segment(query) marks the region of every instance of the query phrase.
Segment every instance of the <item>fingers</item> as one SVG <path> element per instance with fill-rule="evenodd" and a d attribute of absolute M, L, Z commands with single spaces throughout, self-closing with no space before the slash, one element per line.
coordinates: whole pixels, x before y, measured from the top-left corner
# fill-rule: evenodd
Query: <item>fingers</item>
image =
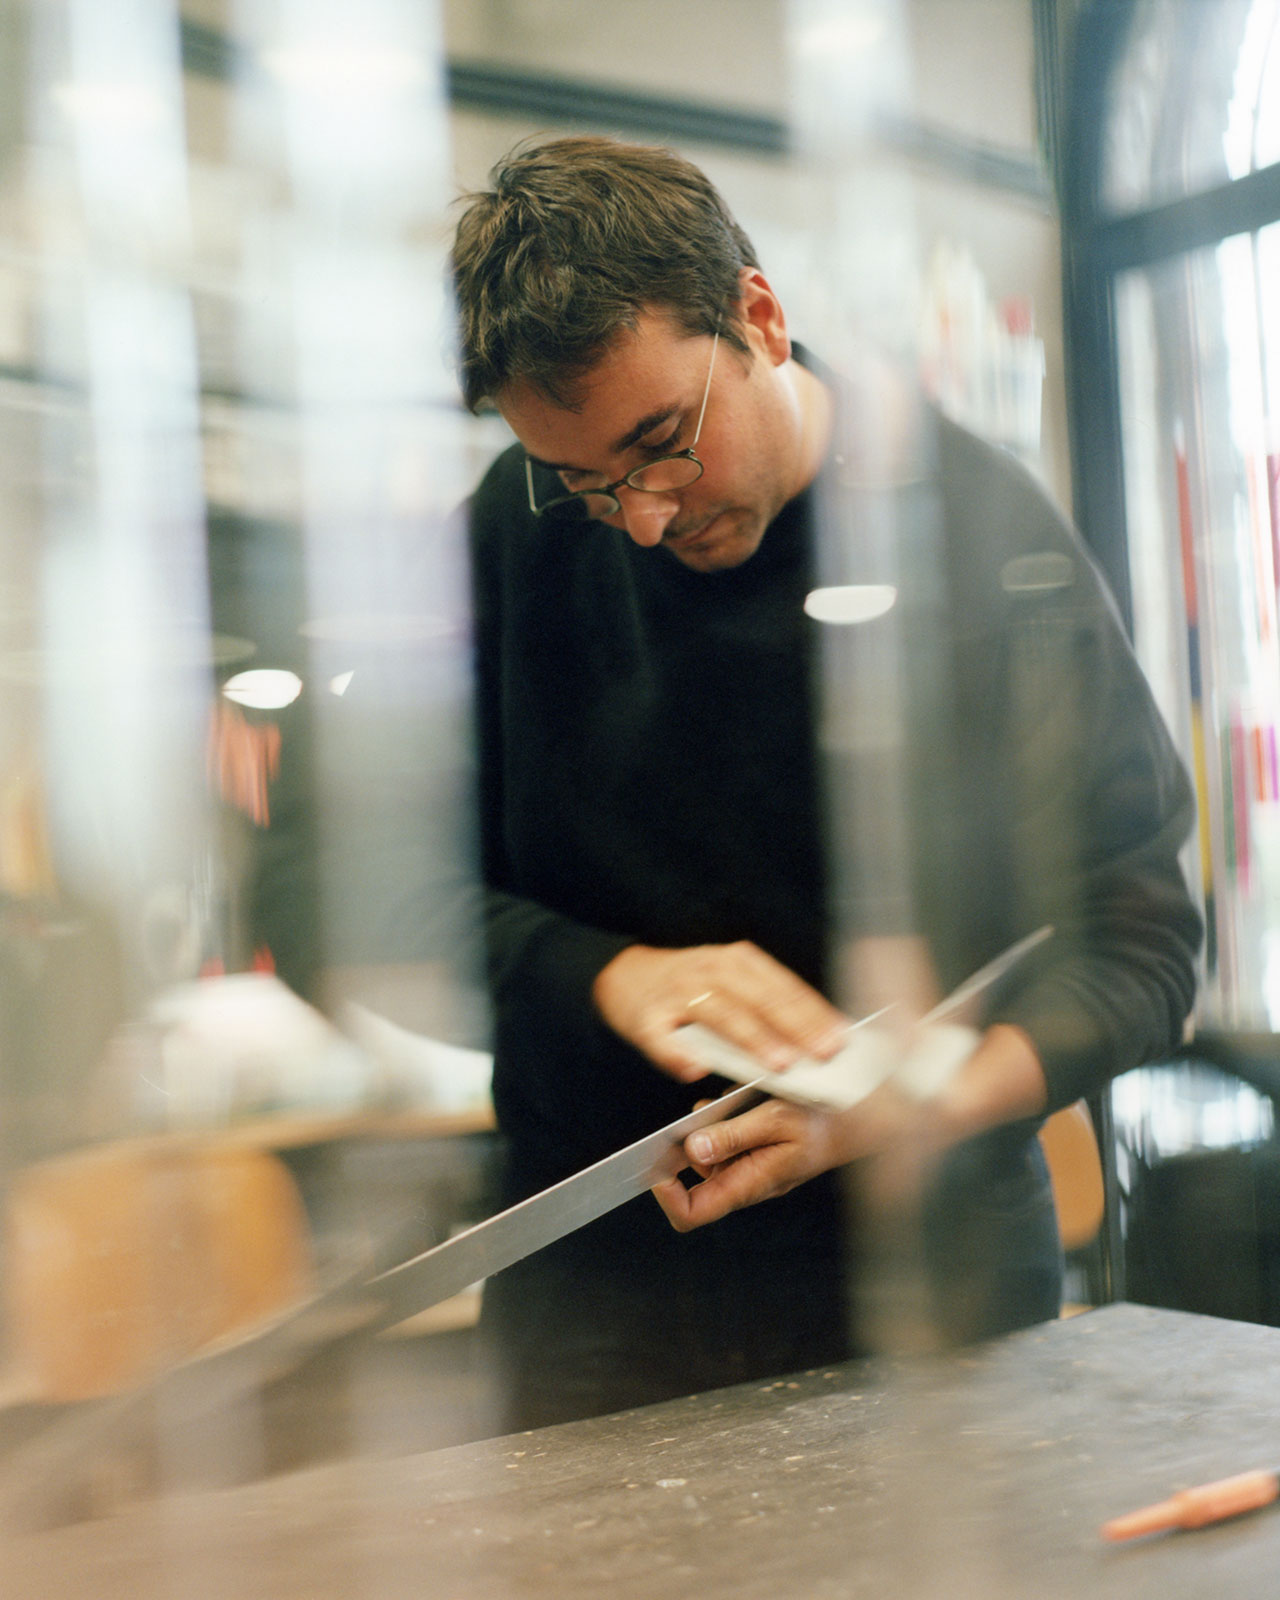
<path fill-rule="evenodd" d="M 840 1046 L 848 1027 L 847 1020 L 811 989 L 781 967 L 761 973 L 753 970 L 754 962 L 744 961 L 740 967 L 724 966 L 717 984 L 700 996 L 696 1007 L 687 1007 L 681 1021 L 694 1020 L 718 1034 L 774 1071 L 784 1071 L 804 1056 L 829 1056 Z"/>
<path fill-rule="evenodd" d="M 678 1178 L 656 1185 L 652 1191 L 669 1220 L 678 1231 L 688 1231 L 714 1221 L 734 1211 L 784 1193 L 833 1163 L 829 1135 L 830 1116 L 771 1100 L 739 1116 L 691 1135 L 685 1144 L 686 1160 L 703 1181 L 688 1190 Z"/>
<path fill-rule="evenodd" d="M 651 1192 L 674 1229 L 680 1232 L 690 1231 L 699 1224 L 690 1219 L 689 1192 L 679 1178 L 673 1178 L 653 1186 Z"/>
<path fill-rule="evenodd" d="M 797 1131 L 816 1115 L 776 1100 L 769 1100 L 740 1114 L 698 1130 L 686 1138 L 684 1148 L 686 1157 L 695 1170 L 709 1170 L 761 1145 L 778 1143 L 796 1137 Z"/>
<path fill-rule="evenodd" d="M 691 1083 L 708 1076 L 710 1069 L 696 1057 L 683 1049 L 674 1031 L 687 1019 L 672 1014 L 670 1009 L 654 1005 L 629 1033 L 615 1025 L 615 1031 L 619 1032 L 666 1073 L 681 1082 Z"/>
<path fill-rule="evenodd" d="M 886 1081 L 847 1112 L 821 1112 L 776 1099 L 690 1134 L 684 1144 L 684 1158 L 702 1181 L 687 1189 L 678 1178 L 656 1185 L 652 1191 L 673 1226 L 682 1232 L 711 1223 L 735 1210 L 773 1198 L 824 1171 L 859 1158 L 873 1158 L 864 1169 L 864 1190 L 875 1204 L 900 1206 L 915 1201 L 942 1153 L 956 1141 L 1004 1121 L 1038 1113 L 1045 1101 L 1044 1074 L 1030 1039 L 1017 1029 L 997 1024 L 987 1034 L 940 1095 L 925 1101 Z"/>
<path fill-rule="evenodd" d="M 724 988 L 710 982 L 711 997 L 700 1010 L 700 1018 L 754 1054 L 765 1048 L 785 1058 L 788 1066 L 803 1053 L 828 1057 L 842 1046 L 850 1020 L 801 978 L 752 943 L 742 942 L 726 948 Z"/>
<path fill-rule="evenodd" d="M 654 1187 L 653 1193 L 673 1226 L 683 1232 L 717 1221 L 729 1213 L 783 1194 L 813 1174 L 804 1163 L 797 1161 L 797 1152 L 785 1144 L 770 1144 L 755 1148 L 713 1170 L 699 1183 L 688 1189 L 677 1179 Z"/>
<path fill-rule="evenodd" d="M 606 1022 L 671 1075 L 687 1082 L 705 1075 L 707 1071 L 671 1037 L 682 1024 L 697 1020 L 774 1070 L 785 1070 L 803 1055 L 831 1056 L 843 1042 L 849 1021 L 817 991 L 757 946 L 744 942 L 671 951 L 631 945 L 598 973 L 593 992 L 597 1008 Z"/>
<path fill-rule="evenodd" d="M 772 1099 L 746 1112 L 693 1133 L 685 1140 L 684 1158 L 703 1181 L 687 1189 L 678 1178 L 654 1186 L 653 1192 L 670 1223 L 681 1232 L 711 1223 L 733 1211 L 776 1197 L 822 1172 L 858 1158 L 918 1142 L 921 1107 L 886 1084 L 846 1112 L 823 1112 Z"/>

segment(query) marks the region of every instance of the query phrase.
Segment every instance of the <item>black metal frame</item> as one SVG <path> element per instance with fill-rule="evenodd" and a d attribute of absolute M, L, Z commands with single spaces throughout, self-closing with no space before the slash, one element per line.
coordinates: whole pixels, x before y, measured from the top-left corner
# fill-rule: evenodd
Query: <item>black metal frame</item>
<path fill-rule="evenodd" d="M 1119 273 L 1167 260 L 1280 219 L 1280 164 L 1212 189 L 1131 214 L 1107 214 L 1100 201 L 1102 139 L 1111 74 L 1127 40 L 1135 11 L 1134 0 L 1090 0 L 1077 21 L 1070 69 L 1049 70 L 1058 80 L 1053 103 L 1065 105 L 1055 149 L 1055 172 L 1062 201 L 1062 263 L 1067 392 L 1072 441 L 1073 489 L 1077 522 L 1108 575 L 1128 626 L 1132 620 L 1124 498 L 1114 319 L 1114 279 Z M 1037 0 L 1037 44 L 1051 34 L 1059 0 Z"/>
<path fill-rule="evenodd" d="M 1113 270 L 1108 266 L 1105 246 L 1108 224 L 1101 215 L 1099 191 L 1106 94 L 1111 72 L 1128 35 L 1133 6 L 1103 0 L 1088 7 L 1077 23 L 1071 64 L 1065 76 L 1063 134 L 1058 151 L 1058 179 L 1062 205 L 1062 263 L 1065 377 L 1072 453 L 1072 487 L 1076 521 L 1107 576 L 1128 628 L 1132 630 L 1132 602 L 1127 550 L 1114 314 Z"/>
<path fill-rule="evenodd" d="M 1063 71 L 1057 46 L 1063 37 L 1062 12 L 1073 0 L 1034 0 L 1042 121 L 1062 207 L 1062 261 L 1066 376 L 1076 520 L 1112 584 L 1127 627 L 1132 628 L 1115 325 L 1114 279 L 1123 271 L 1155 264 L 1280 219 L 1280 165 L 1265 169 L 1208 191 L 1127 215 L 1107 215 L 1101 203 L 1102 140 L 1111 76 L 1129 36 L 1136 0 L 1087 0 L 1075 22 L 1071 67 Z M 1199 1034 L 1181 1057 L 1219 1067 L 1280 1102 L 1280 1034 L 1210 1031 Z M 1121 1234 L 1109 1099 L 1103 1095 L 1093 1104 L 1107 1179 L 1107 1290 L 1114 1298 L 1124 1298 L 1124 1242 Z"/>

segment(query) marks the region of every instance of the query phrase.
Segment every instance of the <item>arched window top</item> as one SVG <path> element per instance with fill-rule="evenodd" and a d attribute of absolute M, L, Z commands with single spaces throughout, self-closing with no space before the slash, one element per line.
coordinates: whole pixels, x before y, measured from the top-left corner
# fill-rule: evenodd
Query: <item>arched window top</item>
<path fill-rule="evenodd" d="M 1208 190 L 1280 161 L 1280 0 L 1135 0 L 1126 42 L 1111 74 L 1103 141 L 1101 196 L 1104 211 L 1114 214 L 1138 211 Z"/>

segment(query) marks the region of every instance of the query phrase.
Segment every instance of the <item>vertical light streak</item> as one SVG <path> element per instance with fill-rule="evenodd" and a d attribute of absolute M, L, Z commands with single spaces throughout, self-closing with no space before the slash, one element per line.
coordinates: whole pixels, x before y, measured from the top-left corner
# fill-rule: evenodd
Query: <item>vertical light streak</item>
<path fill-rule="evenodd" d="M 201 737 L 210 693 L 195 341 L 183 275 L 189 244 L 182 97 L 176 14 L 170 0 L 125 0 L 107 9 L 86 0 L 37 9 L 36 101 L 49 174 L 62 179 L 69 205 L 43 239 L 43 361 L 84 395 L 84 411 L 51 418 L 44 437 L 49 490 L 43 554 L 47 664 L 45 722 L 59 859 L 74 890 L 113 904 L 125 930 L 139 988 L 178 974 L 139 960 L 148 901 L 156 892 L 193 894 L 204 867 Z"/>
<path fill-rule="evenodd" d="M 912 790 L 908 744 L 909 634 L 917 617 L 915 560 L 932 532 L 929 498 L 905 498 L 899 493 L 918 472 L 916 402 L 912 383 L 915 318 L 912 291 L 917 256 L 908 182 L 884 149 L 883 133 L 904 112 L 908 77 L 901 16 L 895 0 L 792 0 L 789 10 L 795 128 L 806 175 L 820 198 L 810 279 L 817 299 L 808 320 L 824 330 L 824 355 L 844 380 L 828 471 L 819 480 L 819 520 L 815 553 L 819 591 L 807 604 L 811 614 L 825 593 L 875 589 L 894 593 L 898 603 L 860 622 L 823 624 L 820 637 L 820 747 L 826 800 L 832 988 L 837 1001 L 857 1016 L 891 1003 L 897 1016 L 921 1015 L 936 996 L 928 949 L 920 942 L 912 874 Z M 861 1219 L 850 1314 L 856 1337 L 872 1348 L 911 1350 L 932 1336 L 919 1211 L 915 1206 L 879 1208 L 862 1192 L 860 1174 L 849 1169 L 854 1211 Z"/>
<path fill-rule="evenodd" d="M 440 21 L 435 7 L 405 0 L 282 0 L 241 7 L 241 27 L 254 46 L 260 70 L 245 85 L 241 137 L 249 160 L 273 166 L 291 204 L 273 219 L 274 285 L 264 297 L 269 312 L 246 355 L 259 380 L 290 393 L 297 406 L 310 688 L 354 672 L 346 695 L 312 694 L 307 709 L 314 732 L 325 958 L 330 970 L 415 964 L 414 985 L 437 996 L 411 1019 L 430 1031 L 457 1032 L 459 1001 L 448 970 L 474 915 L 465 817 L 468 672 L 464 560 L 458 531 L 448 517 L 467 489 L 463 425 L 449 358 L 451 317 L 444 290 L 444 255 L 451 184 Z"/>
<path fill-rule="evenodd" d="M 916 402 L 913 385 L 917 251 L 909 181 L 884 148 L 885 132 L 904 115 L 908 77 L 901 18 L 896 0 L 793 0 L 789 10 L 796 143 L 820 201 L 810 281 L 816 289 L 808 320 L 823 329 L 824 355 L 849 383 L 835 438 L 836 470 L 824 483 L 817 577 L 825 590 L 866 585 L 902 593 L 902 553 L 928 539 L 930 506 L 921 504 L 919 526 L 905 527 L 899 488 L 918 472 Z M 865 934 L 912 935 L 916 925 L 910 885 L 906 756 L 904 745 L 904 608 L 896 606 L 871 621 L 823 629 L 823 741 L 830 779 L 828 787 L 838 940 L 843 946 Z M 842 1001 L 860 1011 L 880 1003 L 851 968 L 841 974 Z"/>

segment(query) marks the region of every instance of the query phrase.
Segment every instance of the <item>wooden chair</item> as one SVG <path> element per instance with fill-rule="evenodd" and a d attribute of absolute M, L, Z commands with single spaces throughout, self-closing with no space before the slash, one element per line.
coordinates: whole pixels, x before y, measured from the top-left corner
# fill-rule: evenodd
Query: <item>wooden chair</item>
<path fill-rule="evenodd" d="M 156 1138 L 107 1144 L 25 1168 L 12 1181 L 5 1203 L 5 1295 L 10 1388 L 29 1400 L 62 1403 L 117 1393 L 134 1387 L 218 1340 L 247 1330 L 312 1293 L 313 1275 L 306 1217 L 295 1182 L 282 1161 L 272 1153 L 207 1139 Z"/>
<path fill-rule="evenodd" d="M 1068 1254 L 1087 1248 L 1097 1237 L 1104 1217 L 1105 1191 L 1102 1164 L 1092 1119 L 1084 1101 L 1079 1101 L 1050 1116 L 1040 1130 L 1040 1140 L 1047 1160 L 1058 1218 L 1059 1232 L 1064 1252 Z M 1073 1303 L 1063 1307 L 1064 1316 L 1086 1308 Z"/>

